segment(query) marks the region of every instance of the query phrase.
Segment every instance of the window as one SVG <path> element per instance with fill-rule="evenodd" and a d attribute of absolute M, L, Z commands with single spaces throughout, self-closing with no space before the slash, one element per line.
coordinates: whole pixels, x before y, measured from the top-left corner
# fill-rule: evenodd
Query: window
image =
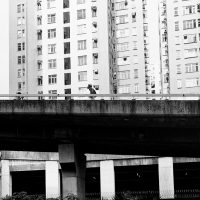
<path fill-rule="evenodd" d="M 183 30 L 196 28 L 196 20 L 194 19 L 192 20 L 184 20 L 183 23 Z"/>
<path fill-rule="evenodd" d="M 42 25 L 42 16 L 37 16 L 37 25 Z"/>
<path fill-rule="evenodd" d="M 84 19 L 86 18 L 86 10 L 84 9 L 79 9 L 81 10 L 77 10 L 77 20 Z"/>
<path fill-rule="evenodd" d="M 56 22 L 56 14 L 48 14 L 48 24 L 51 24 Z"/>
<path fill-rule="evenodd" d="M 116 36 L 117 38 L 124 37 L 128 37 L 129 35 L 129 29 L 120 29 L 116 31 Z"/>
<path fill-rule="evenodd" d="M 17 72 L 17 77 L 20 78 L 21 78 L 22 74 L 22 70 L 20 69 L 18 69 Z"/>
<path fill-rule="evenodd" d="M 85 50 L 86 48 L 86 40 L 79 40 L 78 43 L 78 50 Z"/>
<path fill-rule="evenodd" d="M 78 65 L 80 66 L 87 65 L 87 56 L 85 55 L 83 56 L 78 56 Z"/>
<path fill-rule="evenodd" d="M 134 78 L 137 79 L 138 77 L 138 69 L 134 69 Z"/>
<path fill-rule="evenodd" d="M 38 95 L 43 95 L 43 91 L 38 91 Z M 42 96 L 38 96 L 38 100 L 43 100 L 43 97 Z"/>
<path fill-rule="evenodd" d="M 37 10 L 41 10 L 42 9 L 41 0 L 37 0 Z"/>
<path fill-rule="evenodd" d="M 185 15 L 194 14 L 195 12 L 195 5 L 191 5 L 187 6 L 184 6 L 183 9 L 183 15 Z"/>
<path fill-rule="evenodd" d="M 19 18 L 18 16 L 17 23 L 18 26 L 22 24 L 22 20 L 20 16 Z"/>
<path fill-rule="evenodd" d="M 180 50 L 176 50 L 176 59 L 181 59 L 181 51 Z"/>
<path fill-rule="evenodd" d="M 56 0 L 47 0 L 47 9 L 55 8 L 56 6 Z"/>
<path fill-rule="evenodd" d="M 56 44 L 49 44 L 48 47 L 48 54 L 52 54 L 56 53 Z"/>
<path fill-rule="evenodd" d="M 43 76 L 38 76 L 37 81 L 38 86 L 42 86 L 43 84 Z"/>
<path fill-rule="evenodd" d="M 48 39 L 56 38 L 56 29 L 49 29 L 48 32 Z"/>
<path fill-rule="evenodd" d="M 64 27 L 64 39 L 66 39 L 70 38 L 70 27 Z"/>
<path fill-rule="evenodd" d="M 200 4 L 197 4 L 197 12 L 199 12 L 200 14 Z"/>
<path fill-rule="evenodd" d="M 178 16 L 178 7 L 175 7 L 174 10 L 174 15 L 175 17 Z"/>
<path fill-rule="evenodd" d="M 22 12 L 26 11 L 25 10 L 25 7 L 23 3 L 22 5 Z"/>
<path fill-rule="evenodd" d="M 21 64 L 22 62 L 21 56 L 18 56 L 18 62 L 16 63 Z"/>
<path fill-rule="evenodd" d="M 64 76 L 64 85 L 71 85 L 71 73 L 65 73 Z"/>
<path fill-rule="evenodd" d="M 197 57 L 198 56 L 197 52 L 197 48 L 194 48 L 190 49 L 185 49 L 184 51 L 184 55 L 185 59 L 193 57 Z"/>
<path fill-rule="evenodd" d="M 177 82 L 177 87 L 178 89 L 182 88 L 182 80 L 178 79 Z"/>
<path fill-rule="evenodd" d="M 42 45 L 38 45 L 37 47 L 37 51 L 38 55 L 42 55 Z"/>
<path fill-rule="evenodd" d="M 181 64 L 179 64 L 175 67 L 177 67 L 177 74 L 181 74 Z"/>
<path fill-rule="evenodd" d="M 115 3 L 115 10 L 121 10 L 126 9 L 127 3 L 127 1 L 120 1 L 122 2 Z"/>
<path fill-rule="evenodd" d="M 85 87 L 79 87 L 79 94 L 87 94 L 88 93 L 88 89 Z"/>
<path fill-rule="evenodd" d="M 185 65 L 186 69 L 186 73 L 189 73 L 198 72 L 198 63 L 190 63 Z"/>
<path fill-rule="evenodd" d="M 37 38 L 38 40 L 42 40 L 42 30 L 40 29 L 41 30 L 37 30 Z"/>
<path fill-rule="evenodd" d="M 85 4 L 85 0 L 77 0 L 77 4 Z"/>
<path fill-rule="evenodd" d="M 70 42 L 65 42 L 64 45 L 64 54 L 70 54 Z"/>
<path fill-rule="evenodd" d="M 118 58 L 117 59 L 117 64 L 120 65 L 125 65 L 130 64 L 130 58 L 126 56 Z"/>
<path fill-rule="evenodd" d="M 21 43 L 18 43 L 18 51 L 21 51 L 23 49 L 21 47 Z"/>
<path fill-rule="evenodd" d="M 93 53 L 93 64 L 98 64 L 98 53 Z"/>
<path fill-rule="evenodd" d="M 133 50 L 137 50 L 137 41 L 133 41 Z"/>
<path fill-rule="evenodd" d="M 18 78 L 21 78 L 21 69 L 18 69 L 18 73 L 16 74 L 18 74 Z"/>
<path fill-rule="evenodd" d="M 78 25 L 77 30 L 77 34 L 83 34 L 87 33 L 86 24 L 81 24 L 83 25 Z"/>
<path fill-rule="evenodd" d="M 63 8 L 69 8 L 69 0 L 63 0 Z"/>
<path fill-rule="evenodd" d="M 186 87 L 191 88 L 189 87 L 194 87 L 199 86 L 199 78 L 189 78 L 191 79 L 186 79 Z"/>
<path fill-rule="evenodd" d="M 64 92 L 66 94 L 71 94 L 71 89 L 65 89 Z M 72 98 L 70 97 L 65 97 L 65 100 L 70 100 Z"/>
<path fill-rule="evenodd" d="M 184 44 L 191 43 L 196 43 L 197 41 L 196 34 L 186 34 L 182 37 L 184 37 Z"/>
<path fill-rule="evenodd" d="M 70 69 L 71 69 L 71 60 L 68 56 L 68 58 L 64 58 L 64 68 L 65 70 Z"/>
<path fill-rule="evenodd" d="M 92 12 L 92 17 L 97 17 L 97 8 L 98 7 L 94 6 L 91 8 Z"/>
<path fill-rule="evenodd" d="M 98 77 L 99 73 L 98 69 L 94 69 L 96 70 L 93 70 L 93 78 L 94 80 L 98 80 Z"/>
<path fill-rule="evenodd" d="M 54 69 L 58 66 L 57 65 L 56 59 L 52 59 L 48 60 L 48 68 L 50 69 Z"/>
<path fill-rule="evenodd" d="M 121 85 L 119 86 L 118 87 L 118 93 L 121 94 L 125 94 L 130 93 L 130 85 Z"/>
<path fill-rule="evenodd" d="M 87 71 L 81 71 L 79 72 L 78 73 L 78 81 L 87 81 Z"/>
<path fill-rule="evenodd" d="M 23 55 L 22 58 L 22 63 L 24 64 L 26 62 L 25 57 L 25 55 Z"/>
<path fill-rule="evenodd" d="M 139 93 L 139 84 L 137 83 L 135 84 L 134 85 L 134 93 Z"/>
<path fill-rule="evenodd" d="M 38 70 L 42 70 L 42 60 L 38 60 L 37 63 L 37 68 Z"/>
<path fill-rule="evenodd" d="M 69 23 L 70 23 L 70 13 L 68 12 L 64 12 L 63 15 L 63 22 L 64 24 Z"/>
<path fill-rule="evenodd" d="M 56 96 L 51 96 L 50 95 L 49 100 L 56 100 L 57 98 L 57 94 L 57 90 L 49 90 L 49 94 L 51 94 L 56 95 Z"/>
<path fill-rule="evenodd" d="M 22 36 L 22 30 L 18 30 L 17 33 L 17 38 L 21 38 Z"/>
<path fill-rule="evenodd" d="M 25 42 L 23 42 L 22 45 L 22 50 L 25 50 Z"/>
<path fill-rule="evenodd" d="M 127 41 L 126 43 L 123 43 L 117 44 L 117 51 L 125 51 L 129 50 L 129 46 Z"/>
<path fill-rule="evenodd" d="M 135 12 L 133 13 L 132 14 L 132 23 L 136 22 L 136 12 Z"/>
<path fill-rule="evenodd" d="M 98 46 L 98 39 L 94 38 L 96 39 L 93 39 L 93 48 L 97 48 Z"/>
<path fill-rule="evenodd" d="M 118 74 L 118 79 L 123 80 L 131 79 L 130 78 L 130 70 L 125 70 L 127 71 L 119 71 Z"/>
<path fill-rule="evenodd" d="M 22 33 L 22 37 L 25 37 L 25 30 L 23 28 Z"/>
<path fill-rule="evenodd" d="M 200 27 L 200 19 L 198 19 L 198 27 Z"/>
<path fill-rule="evenodd" d="M 97 30 L 97 22 L 93 22 L 92 25 L 92 29 L 93 27 L 92 32 L 96 32 Z"/>
<path fill-rule="evenodd" d="M 20 82 L 18 82 L 18 90 L 21 90 L 22 88 L 22 83 Z"/>
<path fill-rule="evenodd" d="M 20 4 L 18 5 L 17 6 L 17 13 L 21 13 L 21 4 Z"/>
<path fill-rule="evenodd" d="M 120 15 L 122 16 L 117 16 L 116 19 L 116 24 L 119 24 L 128 23 L 128 15 Z"/>
<path fill-rule="evenodd" d="M 51 75 L 49 75 L 48 78 L 48 83 L 51 84 L 56 84 L 57 82 L 57 75 L 55 74 Z"/>
<path fill-rule="evenodd" d="M 175 31 L 179 31 L 179 22 L 177 22 L 179 21 L 175 22 Z"/>

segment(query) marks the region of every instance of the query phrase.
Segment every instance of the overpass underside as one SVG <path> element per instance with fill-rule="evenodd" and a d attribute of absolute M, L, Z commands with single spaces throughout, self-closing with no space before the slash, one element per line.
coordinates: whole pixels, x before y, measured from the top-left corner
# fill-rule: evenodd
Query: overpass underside
<path fill-rule="evenodd" d="M 0 122 L 1 126 L 0 137 L 1 141 L 0 146 L 1 150 L 20 150 L 43 151 L 58 151 L 58 144 L 67 143 L 75 143 L 81 151 L 87 153 L 123 154 L 128 155 L 145 155 L 168 156 L 187 156 L 198 157 L 200 154 L 200 117 L 195 116 L 173 115 L 136 115 L 132 114 L 128 115 L 78 114 L 61 115 L 55 114 L 48 115 L 28 114 L 15 114 L 11 116 L 6 114 L 0 114 Z"/>

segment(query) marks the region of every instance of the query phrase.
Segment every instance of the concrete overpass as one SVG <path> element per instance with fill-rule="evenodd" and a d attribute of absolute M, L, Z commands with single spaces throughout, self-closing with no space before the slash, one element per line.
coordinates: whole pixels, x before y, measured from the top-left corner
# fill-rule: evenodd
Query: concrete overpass
<path fill-rule="evenodd" d="M 199 157 L 200 153 L 200 101 L 160 101 L 156 100 L 150 101 L 121 100 L 113 101 L 74 100 L 66 101 L 37 101 L 31 100 L 27 101 L 7 100 L 5 101 L 0 101 L 0 119 L 1 125 L 0 130 L 0 141 L 1 139 L 0 149 L 5 150 L 59 151 L 59 155 L 62 171 L 63 194 L 70 192 L 77 193 L 80 197 L 84 197 L 84 178 L 85 160 L 84 153 L 135 154 L 140 155 L 173 156 L 188 156 Z"/>

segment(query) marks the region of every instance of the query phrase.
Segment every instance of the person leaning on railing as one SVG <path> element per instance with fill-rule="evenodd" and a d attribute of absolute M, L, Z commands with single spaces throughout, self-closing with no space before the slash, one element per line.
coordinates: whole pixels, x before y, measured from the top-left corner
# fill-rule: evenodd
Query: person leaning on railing
<path fill-rule="evenodd" d="M 90 92 L 90 94 L 96 94 L 96 90 L 92 87 L 92 84 L 88 84 L 88 87 L 87 88 Z M 90 96 L 91 99 L 95 99 L 97 97 L 95 96 Z"/>

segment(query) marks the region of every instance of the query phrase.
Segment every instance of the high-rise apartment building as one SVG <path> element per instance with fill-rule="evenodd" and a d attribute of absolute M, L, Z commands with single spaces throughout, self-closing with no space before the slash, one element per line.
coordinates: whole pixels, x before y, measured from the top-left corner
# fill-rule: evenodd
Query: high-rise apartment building
<path fill-rule="evenodd" d="M 12 14 L 10 21 L 10 58 L 11 62 L 10 67 L 10 92 L 15 94 L 18 90 L 23 93 L 36 94 L 49 93 L 54 94 L 86 93 L 87 86 L 90 82 L 101 93 L 110 93 L 111 87 L 110 76 L 112 68 L 111 47 L 111 30 L 109 24 L 111 24 L 110 9 L 111 5 L 111 1 L 81 0 L 74 1 L 66 0 L 35 0 L 33 1 L 23 0 L 11 1 L 10 2 L 10 11 Z"/>
<path fill-rule="evenodd" d="M 97 0 L 36 0 L 32 1 L 24 0 L 12 0 L 10 4 L 10 11 L 12 14 L 10 20 L 10 93 L 15 93 L 19 91 L 23 93 L 36 94 L 48 93 L 53 94 L 87 93 L 87 86 L 90 82 L 99 91 L 97 92 L 106 94 L 111 93 L 153 94 L 186 93 L 199 93 L 200 81 L 199 67 L 200 63 L 200 6 L 197 0 L 185 1 L 187 0 L 154 0 L 153 4 L 151 0 L 107 0 L 103 1 Z"/>
<path fill-rule="evenodd" d="M 167 12 L 168 34 L 169 57 L 170 75 L 170 91 L 174 93 L 200 93 L 200 2 L 197 0 L 192 0 L 188 1 L 184 0 L 174 0 L 172 1 L 168 0 L 167 5 Z"/>

